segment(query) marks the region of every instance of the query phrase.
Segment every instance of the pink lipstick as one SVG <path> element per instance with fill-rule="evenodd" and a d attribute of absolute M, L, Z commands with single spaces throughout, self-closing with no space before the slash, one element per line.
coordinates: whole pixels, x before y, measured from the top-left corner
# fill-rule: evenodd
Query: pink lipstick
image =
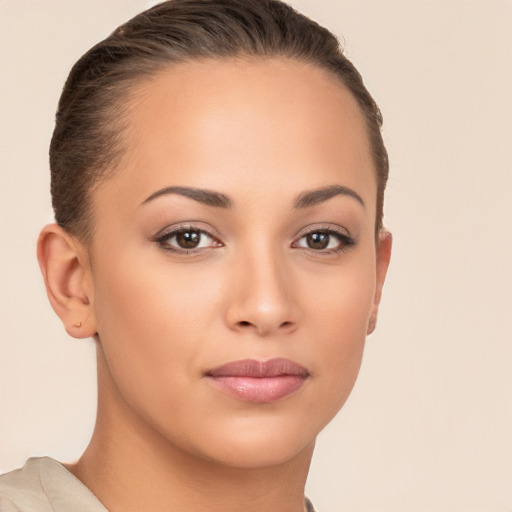
<path fill-rule="evenodd" d="M 309 376 L 308 370 L 302 366 L 288 359 L 276 358 L 266 361 L 259 361 L 250 359 L 231 362 L 208 371 L 206 375 L 214 385 L 220 391 L 245 401 L 259 403 L 267 403 L 276 401 L 286 397 L 298 390 L 302 386 Z"/>

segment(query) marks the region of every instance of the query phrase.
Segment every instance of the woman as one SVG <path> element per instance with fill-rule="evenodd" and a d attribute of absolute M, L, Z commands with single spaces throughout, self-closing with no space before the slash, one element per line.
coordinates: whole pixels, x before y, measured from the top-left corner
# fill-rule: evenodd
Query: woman
<path fill-rule="evenodd" d="M 96 340 L 99 400 L 96 426 L 90 444 L 78 462 L 64 466 L 48 458 L 30 459 L 24 468 L 0 478 L 0 510 L 152 510 L 272 510 L 298 512 L 311 507 L 303 492 L 316 437 L 345 402 L 357 377 L 366 335 L 373 332 L 391 248 L 391 237 L 381 224 L 388 163 L 380 132 L 381 116 L 356 70 L 342 54 L 334 35 L 280 2 L 249 0 L 174 0 L 155 7 L 134 18 L 84 55 L 73 68 L 62 93 L 50 153 L 52 196 L 56 222 L 42 229 L 38 244 L 38 256 L 50 302 L 71 336 Z"/>

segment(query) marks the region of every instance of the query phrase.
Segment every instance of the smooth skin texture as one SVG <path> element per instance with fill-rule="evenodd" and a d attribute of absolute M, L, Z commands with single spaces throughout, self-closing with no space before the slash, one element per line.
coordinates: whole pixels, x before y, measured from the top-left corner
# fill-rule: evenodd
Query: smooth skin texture
<path fill-rule="evenodd" d="M 282 59 L 255 59 L 244 61 L 205 61 L 176 65 L 145 82 L 133 94 L 126 140 L 128 149 L 118 170 L 93 193 L 94 235 L 88 248 L 53 224 L 42 230 L 37 251 L 51 302 L 71 335 L 78 338 L 95 336 L 97 342 L 99 393 L 98 422 L 88 449 L 70 470 L 90 488 L 111 512 L 143 510 L 234 511 L 270 510 L 296 512 L 303 510 L 304 487 L 316 436 L 341 408 L 356 381 L 367 333 L 373 330 L 391 250 L 391 236 L 385 232 L 375 238 L 376 181 L 364 119 L 353 96 L 337 80 L 313 66 Z M 253 403 L 222 393 L 207 376 L 208 370 L 239 359 L 267 360 L 278 357 L 290 359 L 308 369 L 309 376 L 296 392 L 272 403 Z M 334 187 L 341 193 L 319 193 L 305 201 L 305 194 Z M 218 194 L 206 201 L 201 190 Z"/>

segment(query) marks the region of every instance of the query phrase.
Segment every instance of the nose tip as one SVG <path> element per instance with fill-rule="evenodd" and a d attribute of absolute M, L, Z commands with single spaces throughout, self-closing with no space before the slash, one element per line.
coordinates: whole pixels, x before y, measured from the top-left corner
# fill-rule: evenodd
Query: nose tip
<path fill-rule="evenodd" d="M 261 262 L 248 268 L 244 268 L 243 278 L 236 279 L 236 283 L 231 287 L 230 300 L 227 311 L 227 322 L 230 328 L 242 332 L 251 332 L 260 336 L 267 336 L 273 333 L 289 333 L 295 330 L 298 320 L 297 308 L 293 299 L 292 278 L 285 278 L 275 259 L 265 265 Z"/>

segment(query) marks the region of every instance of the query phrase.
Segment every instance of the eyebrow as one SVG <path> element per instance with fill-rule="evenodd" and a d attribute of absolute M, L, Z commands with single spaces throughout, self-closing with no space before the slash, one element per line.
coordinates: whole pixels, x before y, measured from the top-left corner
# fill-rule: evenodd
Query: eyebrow
<path fill-rule="evenodd" d="M 207 190 L 189 187 L 175 186 L 170 186 L 158 190 L 153 193 L 140 204 L 145 204 L 155 199 L 164 195 L 174 194 L 183 196 L 212 207 L 225 208 L 229 208 L 233 206 L 232 200 L 224 194 Z M 348 187 L 340 185 L 332 185 L 323 188 L 311 191 L 306 191 L 299 195 L 294 204 L 294 208 L 301 209 L 311 207 L 326 201 L 338 195 L 350 196 L 358 201 L 364 209 L 365 204 L 360 195 Z"/>
<path fill-rule="evenodd" d="M 354 198 L 365 209 L 365 203 L 359 194 L 350 188 L 340 185 L 332 185 L 323 188 L 311 191 L 307 191 L 299 195 L 295 203 L 295 208 L 299 209 L 311 207 L 326 201 L 336 196 L 341 195 Z"/>
<path fill-rule="evenodd" d="M 145 204 L 161 196 L 169 194 L 175 194 L 187 197 L 208 206 L 223 208 L 231 208 L 233 203 L 229 197 L 221 193 L 200 189 L 188 187 L 174 186 L 169 186 L 156 191 L 144 200 L 142 204 Z"/>

